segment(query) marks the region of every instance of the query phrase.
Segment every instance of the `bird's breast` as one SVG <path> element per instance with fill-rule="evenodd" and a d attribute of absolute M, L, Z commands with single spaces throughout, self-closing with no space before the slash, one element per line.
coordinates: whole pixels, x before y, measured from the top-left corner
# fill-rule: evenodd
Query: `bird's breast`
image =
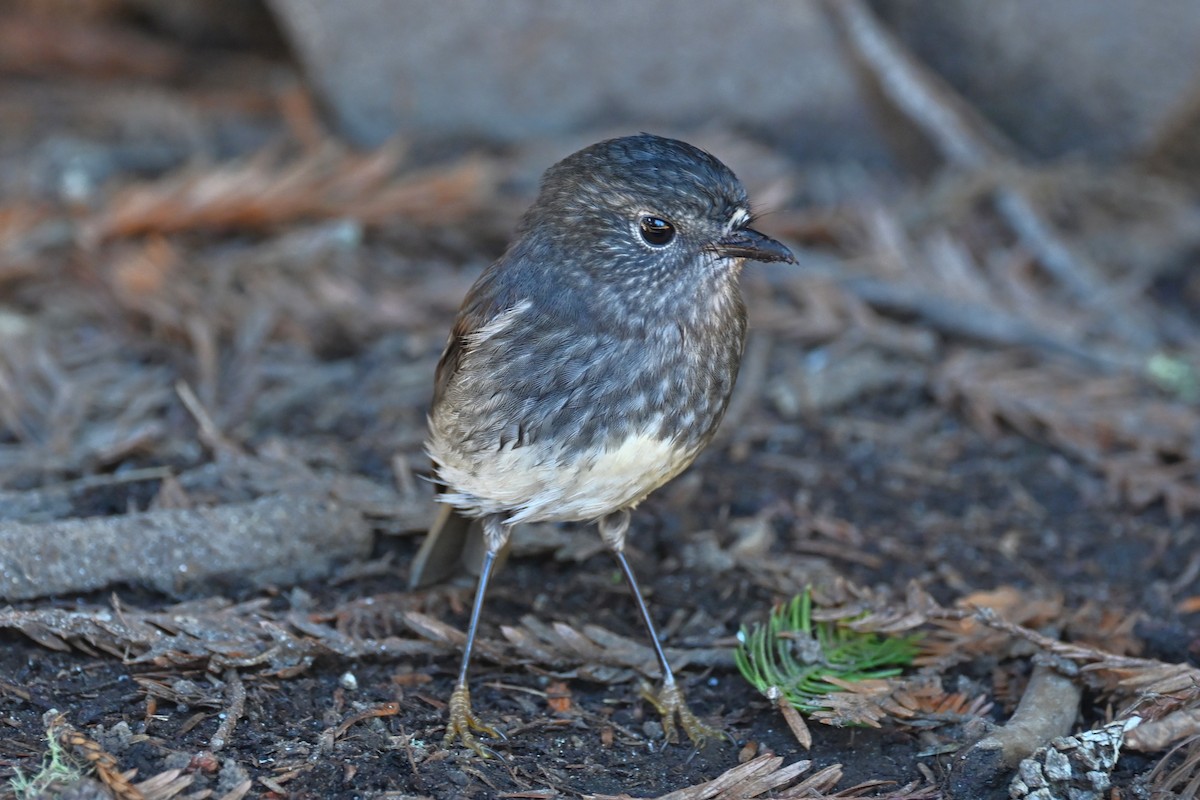
<path fill-rule="evenodd" d="M 589 520 L 635 504 L 685 469 L 711 438 L 723 414 L 736 377 L 744 333 L 739 319 L 726 327 L 692 331 L 672 320 L 643 330 L 640 336 L 601 330 L 557 327 L 545 330 L 517 325 L 484 343 L 466 359 L 431 416 L 429 451 L 437 467 L 439 480 L 448 488 L 442 499 L 471 514 L 507 513 L 511 521 Z"/>

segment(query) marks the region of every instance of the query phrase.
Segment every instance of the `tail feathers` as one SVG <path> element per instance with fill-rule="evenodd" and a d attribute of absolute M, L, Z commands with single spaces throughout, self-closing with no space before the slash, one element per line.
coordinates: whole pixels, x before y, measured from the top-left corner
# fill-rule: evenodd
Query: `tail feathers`
<path fill-rule="evenodd" d="M 440 509 L 411 566 L 409 578 L 409 590 L 425 587 L 444 580 L 462 570 L 464 557 L 468 547 L 470 537 L 482 538 L 481 527 L 478 522 L 462 515 L 453 507 L 440 504 Z"/>
<path fill-rule="evenodd" d="M 436 518 L 411 565 L 409 579 L 409 589 L 414 590 L 440 582 L 459 574 L 466 574 L 477 578 L 482 568 L 486 547 L 480 520 L 466 517 L 450 506 L 442 505 Z M 494 562 L 493 575 L 504 565 L 511 549 L 511 539 L 498 554 Z"/>

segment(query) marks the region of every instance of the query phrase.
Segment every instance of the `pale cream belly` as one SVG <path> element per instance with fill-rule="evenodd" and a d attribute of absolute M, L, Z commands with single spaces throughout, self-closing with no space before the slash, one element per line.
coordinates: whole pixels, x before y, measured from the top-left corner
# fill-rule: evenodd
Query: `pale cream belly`
<path fill-rule="evenodd" d="M 686 468 L 697 454 L 650 433 L 638 433 L 601 452 L 567 459 L 538 447 L 506 447 L 475 463 L 465 463 L 434 436 L 429 443 L 429 453 L 437 466 L 438 478 L 448 489 L 439 499 L 473 515 L 505 513 L 511 522 L 591 520 L 623 508 L 631 507 Z"/>

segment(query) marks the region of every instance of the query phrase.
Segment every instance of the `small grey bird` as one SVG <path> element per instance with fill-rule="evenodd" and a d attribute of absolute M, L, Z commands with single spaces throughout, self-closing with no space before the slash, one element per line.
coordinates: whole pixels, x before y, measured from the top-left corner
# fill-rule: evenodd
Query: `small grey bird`
<path fill-rule="evenodd" d="M 409 581 L 415 587 L 444 577 L 470 543 L 469 520 L 481 520 L 482 562 L 457 685 L 450 699 L 446 747 L 457 738 L 481 756 L 488 753 L 472 731 L 500 736 L 473 715 L 467 684 L 468 666 L 488 581 L 516 523 L 544 521 L 594 521 L 625 574 L 663 672 L 661 689 L 647 695 L 662 715 L 667 739 L 675 739 L 675 718 L 697 745 L 715 733 L 690 712 L 669 665 L 624 552 L 631 508 L 687 467 L 712 438 L 728 404 L 744 350 L 746 315 L 737 280 L 745 260 L 795 262 L 788 248 L 749 227 L 753 218 L 745 190 L 733 173 L 712 155 L 681 141 L 643 134 L 600 142 L 569 156 L 545 172 L 536 202 L 524 216 L 509 250 L 483 273 L 464 299 L 436 372 L 427 443 L 445 507 L 414 562 Z"/>

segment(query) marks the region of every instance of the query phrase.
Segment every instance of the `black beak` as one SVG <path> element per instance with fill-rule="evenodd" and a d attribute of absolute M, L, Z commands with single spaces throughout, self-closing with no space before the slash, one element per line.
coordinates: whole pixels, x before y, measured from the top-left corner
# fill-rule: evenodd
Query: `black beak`
<path fill-rule="evenodd" d="M 775 240 L 755 230 L 747 228 L 733 231 L 705 248 L 724 258 L 742 258 L 763 262 L 776 262 L 797 263 L 793 254 L 787 247 Z"/>

